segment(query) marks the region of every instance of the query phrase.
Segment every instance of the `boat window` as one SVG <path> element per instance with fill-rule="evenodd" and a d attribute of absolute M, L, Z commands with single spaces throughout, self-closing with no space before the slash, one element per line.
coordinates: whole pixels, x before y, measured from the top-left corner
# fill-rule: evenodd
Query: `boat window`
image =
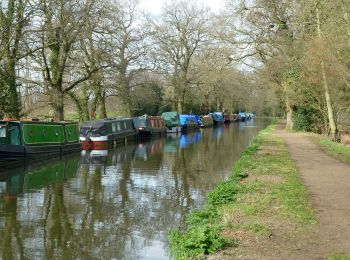
<path fill-rule="evenodd" d="M 91 129 L 88 127 L 80 127 L 80 135 L 83 136 L 87 136 L 87 135 L 90 131 Z"/>
<path fill-rule="evenodd" d="M 108 126 L 104 125 L 103 126 L 97 129 L 92 129 L 90 130 L 92 135 L 92 136 L 96 137 L 103 136 L 107 134 L 107 127 Z"/>
<path fill-rule="evenodd" d="M 0 138 L 6 138 L 6 126 L 5 125 L 1 125 L 0 128 Z"/>
<path fill-rule="evenodd" d="M 112 132 L 116 132 L 117 130 L 117 128 L 116 123 L 112 123 Z"/>
<path fill-rule="evenodd" d="M 118 132 L 121 131 L 121 123 L 119 122 L 117 122 L 117 128 Z"/>
<path fill-rule="evenodd" d="M 147 124 L 146 119 L 142 118 L 134 118 L 133 121 L 135 128 L 141 128 L 146 127 Z"/>

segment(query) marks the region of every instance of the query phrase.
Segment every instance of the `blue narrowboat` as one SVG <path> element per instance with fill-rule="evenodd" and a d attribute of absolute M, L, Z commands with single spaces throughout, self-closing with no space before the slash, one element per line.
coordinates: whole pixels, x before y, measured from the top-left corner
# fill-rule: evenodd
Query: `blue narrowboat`
<path fill-rule="evenodd" d="M 239 117 L 242 122 L 245 122 L 247 117 L 247 114 L 244 112 L 239 112 Z"/>
<path fill-rule="evenodd" d="M 214 126 L 222 125 L 224 122 L 224 117 L 222 113 L 220 112 L 212 112 L 214 113 L 209 113 L 209 115 L 211 115 L 213 119 Z"/>
<path fill-rule="evenodd" d="M 202 126 L 202 123 L 200 117 L 196 115 L 191 115 L 183 114 L 179 116 L 179 118 L 180 124 L 182 128 L 182 131 L 188 131 L 198 129 L 201 124 Z"/>

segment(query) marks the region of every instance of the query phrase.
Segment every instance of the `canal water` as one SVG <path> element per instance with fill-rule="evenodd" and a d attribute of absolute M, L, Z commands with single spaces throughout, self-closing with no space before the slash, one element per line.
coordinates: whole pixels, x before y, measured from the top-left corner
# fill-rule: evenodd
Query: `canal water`
<path fill-rule="evenodd" d="M 169 230 L 183 227 L 186 215 L 193 209 L 202 207 L 209 191 L 229 176 L 234 161 L 238 159 L 240 154 L 258 132 L 267 123 L 259 121 L 249 121 L 216 128 L 205 129 L 185 135 L 165 137 L 133 144 L 107 151 L 93 151 L 89 153 L 84 152 L 66 157 L 48 161 L 39 165 L 28 165 L 9 171 L 0 171 L 0 259 L 158 259 L 168 259 L 168 249 L 167 234 Z"/>

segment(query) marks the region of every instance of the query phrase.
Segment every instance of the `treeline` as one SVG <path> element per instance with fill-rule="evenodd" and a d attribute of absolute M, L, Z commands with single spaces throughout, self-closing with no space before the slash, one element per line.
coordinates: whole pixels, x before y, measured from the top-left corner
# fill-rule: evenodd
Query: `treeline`
<path fill-rule="evenodd" d="M 223 16 L 211 13 L 206 7 L 196 4 L 192 1 L 169 1 L 164 5 L 162 13 L 157 16 L 146 14 L 139 8 L 138 1 L 128 0 L 5 0 L 1 2 L 0 19 L 0 116 L 14 117 L 27 116 L 47 116 L 60 120 L 67 118 L 74 118 L 82 120 L 117 115 L 157 114 L 167 110 L 176 110 L 181 112 L 205 113 L 215 110 L 234 112 L 242 110 L 270 113 L 277 110 L 272 91 L 267 90 L 253 72 L 244 70 L 234 55 L 237 46 L 232 37 L 231 42 L 227 41 L 225 31 L 229 28 Z"/>
<path fill-rule="evenodd" d="M 137 0 L 7 0 L 1 2 L 0 25 L 0 116 L 49 116 L 57 119 L 74 118 L 82 120 L 117 115 L 159 114 L 164 111 L 175 110 L 179 112 L 206 113 L 213 110 L 230 112 L 253 111 L 259 114 L 275 115 L 285 111 L 289 128 L 333 134 L 335 138 L 339 130 L 346 129 L 349 123 L 350 81 L 350 0 L 278 0 L 230 0 L 219 15 L 192 1 L 180 1 L 170 0 L 166 2 L 160 15 L 153 16 L 141 10 Z"/>
<path fill-rule="evenodd" d="M 336 139 L 339 130 L 347 129 L 349 123 L 350 101 L 350 54 L 350 0 L 290 0 L 286 1 L 264 0 L 256 0 L 254 1 L 238 1 L 232 8 L 233 17 L 239 17 L 241 22 L 237 24 L 237 19 L 231 19 L 233 25 L 236 29 L 238 39 L 247 43 L 245 55 L 255 57 L 249 61 L 260 61 L 256 63 L 247 61 L 249 66 L 254 66 L 262 79 L 266 80 L 270 87 L 275 89 L 279 97 L 280 103 L 286 112 L 289 129 L 290 128 L 331 134 Z"/>

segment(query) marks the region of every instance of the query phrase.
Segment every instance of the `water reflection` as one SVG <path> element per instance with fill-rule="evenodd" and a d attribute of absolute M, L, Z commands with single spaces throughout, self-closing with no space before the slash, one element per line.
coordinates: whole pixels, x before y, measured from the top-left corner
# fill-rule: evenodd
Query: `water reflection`
<path fill-rule="evenodd" d="M 203 130 L 185 135 L 176 135 L 111 150 L 84 152 L 78 156 L 49 162 L 39 167 L 33 167 L 5 172 L 0 175 L 0 250 L 2 259 L 25 258 L 63 258 L 167 259 L 167 246 L 166 233 L 169 229 L 183 226 L 186 213 L 195 208 L 201 207 L 208 191 L 230 174 L 232 164 L 261 127 L 250 127 L 252 122 L 246 122 L 243 129 L 241 124 Z"/>
<path fill-rule="evenodd" d="M 198 131 L 194 133 L 184 133 L 182 134 L 180 139 L 179 146 L 182 150 L 183 149 L 195 143 L 199 142 L 199 141 L 201 138 L 201 131 Z"/>

